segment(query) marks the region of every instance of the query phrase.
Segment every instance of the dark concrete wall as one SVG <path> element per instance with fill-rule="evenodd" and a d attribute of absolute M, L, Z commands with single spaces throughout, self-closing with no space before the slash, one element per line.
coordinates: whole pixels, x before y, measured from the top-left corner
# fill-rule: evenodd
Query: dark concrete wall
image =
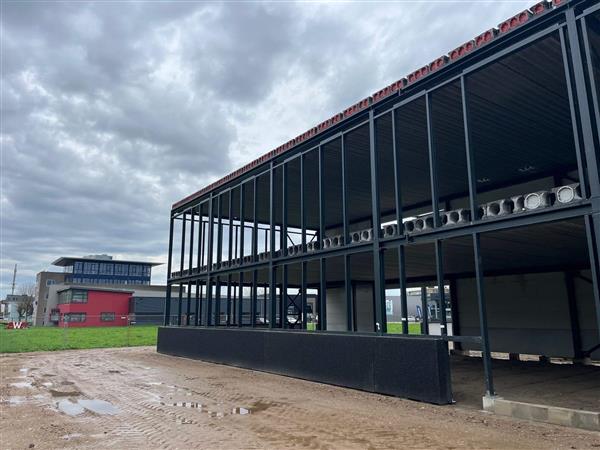
<path fill-rule="evenodd" d="M 448 351 L 446 342 L 436 337 L 411 337 L 332 333 L 298 332 L 266 330 L 170 327 L 160 327 L 158 335 L 157 352 L 247 368 L 336 385 L 439 404 L 446 404 L 452 401 Z"/>

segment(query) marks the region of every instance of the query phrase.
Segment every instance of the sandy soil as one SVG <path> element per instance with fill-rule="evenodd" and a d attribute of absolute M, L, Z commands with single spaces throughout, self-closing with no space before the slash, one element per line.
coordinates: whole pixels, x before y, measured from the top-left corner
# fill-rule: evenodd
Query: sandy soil
<path fill-rule="evenodd" d="M 2 448 L 104 448 L 311 448 L 320 449 L 339 448 L 600 448 L 600 434 L 556 426 L 520 421 L 453 406 L 435 406 L 267 374 L 157 354 L 154 349 L 147 348 L 107 349 L 4 355 L 0 359 L 2 374 L 1 384 L 0 443 Z"/>

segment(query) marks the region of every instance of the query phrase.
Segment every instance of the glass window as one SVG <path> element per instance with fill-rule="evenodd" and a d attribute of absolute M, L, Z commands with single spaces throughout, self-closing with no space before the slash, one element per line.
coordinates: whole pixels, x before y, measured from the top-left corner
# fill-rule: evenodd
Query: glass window
<path fill-rule="evenodd" d="M 83 290 L 67 290 L 59 293 L 59 303 L 87 303 L 87 291 Z"/>
<path fill-rule="evenodd" d="M 127 264 L 115 264 L 114 267 L 114 275 L 128 275 L 128 271 L 129 267 Z"/>
<path fill-rule="evenodd" d="M 86 318 L 86 313 L 65 313 L 63 317 L 64 322 L 85 322 Z"/>
<path fill-rule="evenodd" d="M 111 263 L 100 263 L 99 266 L 99 274 L 102 275 L 112 275 L 113 273 L 113 266 L 115 266 Z"/>
<path fill-rule="evenodd" d="M 86 262 L 84 264 L 84 273 L 87 274 L 97 274 L 98 272 L 98 263 Z"/>
<path fill-rule="evenodd" d="M 81 262 L 75 262 L 74 267 L 74 273 L 83 273 L 83 263 Z"/>
<path fill-rule="evenodd" d="M 115 313 L 113 312 L 102 312 L 101 315 L 101 321 L 114 321 L 115 319 Z"/>
<path fill-rule="evenodd" d="M 48 286 L 53 285 L 57 283 L 56 280 L 51 279 L 47 279 L 49 280 L 46 280 L 46 286 Z"/>

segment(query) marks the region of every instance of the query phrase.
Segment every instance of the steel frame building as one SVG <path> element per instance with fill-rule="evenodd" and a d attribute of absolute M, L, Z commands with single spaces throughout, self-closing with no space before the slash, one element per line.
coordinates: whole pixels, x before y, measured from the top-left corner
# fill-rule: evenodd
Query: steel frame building
<path fill-rule="evenodd" d="M 390 332 L 386 319 L 386 290 L 399 288 L 404 312 L 408 286 L 450 286 L 449 295 L 438 289 L 442 311 L 450 311 L 454 331 L 449 336 L 446 314 L 441 314 L 440 340 L 454 342 L 454 348 L 478 348 L 482 350 L 487 395 L 495 394 L 490 360 L 494 342 L 487 323 L 498 314 L 486 311 L 496 277 L 565 273 L 565 295 L 570 323 L 567 350 L 547 347 L 557 334 L 544 335 L 538 353 L 582 359 L 597 354 L 600 337 L 600 300 L 599 285 L 600 227 L 599 139 L 600 131 L 600 4 L 596 1 L 558 1 L 539 3 L 324 122 L 215 183 L 173 205 L 170 217 L 168 284 L 164 333 L 173 327 L 278 328 L 294 333 L 311 329 L 306 296 L 315 296 L 315 335 L 327 333 L 384 336 Z M 471 289 L 476 310 L 475 326 L 460 311 L 471 308 L 457 295 L 457 285 Z M 424 336 L 411 336 L 405 312 L 399 329 L 405 338 L 420 342 Z M 593 322 L 585 336 L 579 318 L 583 307 Z M 511 351 L 509 326 L 493 331 L 506 340 L 505 351 Z M 171 317 L 170 301 L 177 301 L 184 314 Z M 554 281 L 541 278 L 534 290 L 542 290 Z"/>

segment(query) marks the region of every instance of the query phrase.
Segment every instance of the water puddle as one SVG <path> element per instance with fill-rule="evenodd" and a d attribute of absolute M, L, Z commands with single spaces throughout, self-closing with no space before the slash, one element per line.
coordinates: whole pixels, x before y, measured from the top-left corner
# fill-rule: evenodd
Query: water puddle
<path fill-rule="evenodd" d="M 21 404 L 26 402 L 26 398 L 22 396 L 11 396 L 4 400 L 3 401 L 3 402 L 7 401 L 8 403 L 12 405 L 16 405 Z"/>
<path fill-rule="evenodd" d="M 78 403 L 86 409 L 97 414 L 104 415 L 104 414 L 113 415 L 118 413 L 120 410 L 110 403 L 106 401 L 95 399 L 90 400 L 78 400 Z"/>
<path fill-rule="evenodd" d="M 199 403 L 195 402 L 176 402 L 168 404 L 164 402 L 161 402 L 161 405 L 175 406 L 189 408 L 193 408 L 202 409 L 203 405 Z"/>
<path fill-rule="evenodd" d="M 71 385 L 75 384 L 74 382 L 70 381 L 63 381 L 59 384 L 64 385 Z"/>
<path fill-rule="evenodd" d="M 58 402 L 57 406 L 60 411 L 68 415 L 73 416 L 81 414 L 85 411 L 84 407 L 77 403 L 74 403 L 69 400 L 65 399 Z"/>
<path fill-rule="evenodd" d="M 60 411 L 71 416 L 75 416 L 83 413 L 87 410 L 100 415 L 113 415 L 118 413 L 120 411 L 115 406 L 108 402 L 96 399 L 88 400 L 81 399 L 74 402 L 68 399 L 65 399 L 58 402 L 57 406 Z"/>
<path fill-rule="evenodd" d="M 52 382 L 43 382 L 42 385 L 46 387 L 50 387 L 54 385 L 53 384 Z"/>
<path fill-rule="evenodd" d="M 74 434 L 70 434 L 64 435 L 63 434 L 62 439 L 67 440 L 69 440 L 77 438 L 84 436 L 83 435 L 79 433 L 72 433 Z"/>

